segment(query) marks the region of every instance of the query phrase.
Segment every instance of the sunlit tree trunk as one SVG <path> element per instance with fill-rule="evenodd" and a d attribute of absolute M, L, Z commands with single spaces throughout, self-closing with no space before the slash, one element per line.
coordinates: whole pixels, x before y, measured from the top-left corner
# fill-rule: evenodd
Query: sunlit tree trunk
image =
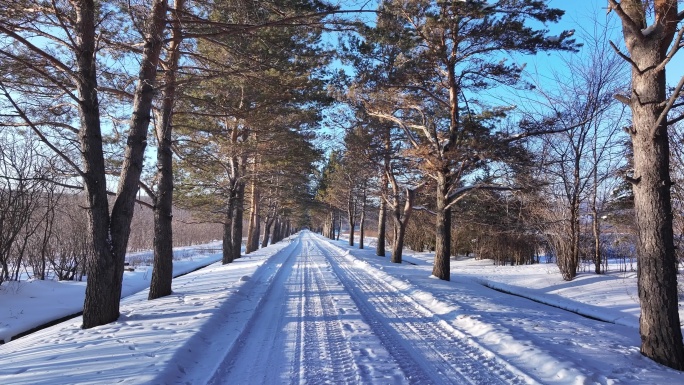
<path fill-rule="evenodd" d="M 180 55 L 180 46 L 182 39 L 182 32 L 178 12 L 183 9 L 184 0 L 176 0 L 174 4 L 175 9 L 172 15 L 172 37 L 167 50 L 166 68 L 164 73 L 162 99 L 161 118 L 157 126 L 157 164 L 159 179 L 157 191 L 154 197 L 154 263 L 148 300 L 154 299 L 171 294 L 173 274 L 173 235 L 172 226 L 173 186 L 172 121 L 174 104 L 176 97 L 176 77 Z"/>
<path fill-rule="evenodd" d="M 647 28 L 644 6 L 641 0 L 609 0 L 610 7 L 622 20 L 623 32 L 632 68 L 632 90 L 629 96 L 620 98 L 631 107 L 633 124 L 631 135 L 634 157 L 634 174 L 630 180 L 633 186 L 636 220 L 638 231 L 637 251 L 638 255 L 638 289 L 641 307 L 640 328 L 642 354 L 664 365 L 684 371 L 684 350 L 678 310 L 677 273 L 673 234 L 673 220 L 670 190 L 671 186 L 669 158 L 670 153 L 667 129 L 667 92 L 665 72 L 668 52 L 672 44 L 678 25 L 684 17 L 678 14 L 678 0 L 654 0 L 655 24 Z M 681 45 L 681 33 L 674 45 Z"/>
<path fill-rule="evenodd" d="M 445 173 L 440 173 L 437 180 L 436 203 L 436 233 L 435 256 L 432 275 L 443 280 L 450 280 L 450 262 L 451 230 L 451 211 L 447 206 L 447 199 L 448 187 Z"/>
<path fill-rule="evenodd" d="M 166 1 L 157 0 L 152 4 L 145 45 L 142 53 L 138 84 L 135 90 L 128 138 L 115 202 L 110 215 L 106 187 L 103 146 L 100 126 L 95 57 L 96 33 L 96 6 L 93 1 L 79 1 L 76 7 L 77 29 L 75 36 L 80 48 L 77 52 L 76 63 L 79 80 L 77 86 L 80 97 L 81 130 L 79 134 L 84 167 L 84 183 L 89 206 L 89 224 L 93 245 L 93 254 L 87 265 L 88 280 L 86 288 L 83 315 L 83 328 L 90 328 L 114 321 L 118 318 L 122 285 L 124 262 L 129 236 L 135 201 L 143 165 L 144 152 L 146 144 L 158 62 L 163 40 L 167 6 Z"/>

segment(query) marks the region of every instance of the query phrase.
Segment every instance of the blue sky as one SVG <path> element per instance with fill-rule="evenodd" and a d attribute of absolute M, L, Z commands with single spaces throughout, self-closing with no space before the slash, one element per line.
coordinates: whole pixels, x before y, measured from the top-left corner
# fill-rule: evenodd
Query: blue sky
<path fill-rule="evenodd" d="M 607 8 L 608 0 L 551 0 L 550 5 L 556 8 L 562 9 L 566 12 L 559 24 L 547 26 L 556 34 L 563 30 L 571 29 L 590 28 L 594 17 L 600 21 L 604 21 L 613 25 L 620 26 L 618 16 L 613 13 L 607 14 Z M 679 52 L 668 66 L 666 71 L 668 82 L 673 85 L 676 84 L 684 73 L 684 52 Z M 617 30 L 615 43 L 619 45 L 623 44 L 621 31 Z"/>

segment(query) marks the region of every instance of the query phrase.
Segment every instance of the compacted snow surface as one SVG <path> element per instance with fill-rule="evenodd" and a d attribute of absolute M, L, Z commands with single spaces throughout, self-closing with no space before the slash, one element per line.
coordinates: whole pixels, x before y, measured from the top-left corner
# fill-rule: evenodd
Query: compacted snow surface
<path fill-rule="evenodd" d="M 638 311 L 633 273 L 617 273 L 600 276 L 581 274 L 574 282 L 563 282 L 553 265 L 492 267 L 491 261 L 452 261 L 452 282 L 430 278 L 432 255 L 407 253 L 404 264 L 391 264 L 387 258 L 374 256 L 374 250 L 361 250 L 305 232 L 241 258 L 228 265 L 215 264 L 174 280 L 173 295 L 148 302 L 146 290 L 123 299 L 119 321 L 85 331 L 78 317 L 0 346 L 0 384 L 124 383 L 129 384 L 599 384 L 684 384 L 684 375 L 649 361 L 639 354 Z M 3 286 L 0 295 L 0 323 L 14 325 L 23 317 L 34 322 L 11 306 L 29 290 Z M 29 296 L 58 297 L 59 284 L 49 293 L 33 293 Z M 45 305 L 42 312 L 59 318 L 60 312 Z"/>

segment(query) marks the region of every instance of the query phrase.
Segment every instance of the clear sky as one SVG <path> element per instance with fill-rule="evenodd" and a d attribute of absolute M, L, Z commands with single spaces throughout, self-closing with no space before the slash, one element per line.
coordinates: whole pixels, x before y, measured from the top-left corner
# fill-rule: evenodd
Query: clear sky
<path fill-rule="evenodd" d="M 575 37 L 580 43 L 583 29 L 589 34 L 594 34 L 594 26 L 597 22 L 609 25 L 613 28 L 611 40 L 619 46 L 624 46 L 620 21 L 615 13 L 607 13 L 608 0 L 550 0 L 550 6 L 564 10 L 565 14 L 559 23 L 545 25 L 550 31 L 550 35 L 558 35 L 565 30 L 577 30 Z M 508 58 L 525 65 L 528 72 L 548 73 L 552 71 L 563 72 L 565 65 L 560 55 L 571 55 L 571 53 L 544 52 L 535 56 L 523 55 Z M 673 86 L 677 84 L 684 73 L 684 52 L 679 52 L 667 68 L 668 83 Z M 343 9 L 374 9 L 378 0 L 340 0 Z M 502 98 L 499 102 L 516 104 L 510 93 L 503 89 L 494 89 L 492 96 L 496 99 Z M 349 74 L 354 71 L 336 61 L 335 67 L 344 68 Z M 327 37 L 329 44 L 335 44 L 337 36 L 331 35 Z M 589 47 L 582 47 L 577 55 L 586 54 Z M 629 83 L 628 73 L 624 82 Z M 548 83 L 549 88 L 553 88 L 554 84 Z M 370 13 L 368 17 L 375 17 Z"/>
<path fill-rule="evenodd" d="M 548 26 L 551 31 L 558 33 L 563 30 L 588 28 L 591 31 L 591 26 L 595 20 L 608 23 L 617 27 L 615 44 L 619 45 L 623 44 L 618 16 L 613 13 L 607 14 L 607 10 L 608 0 L 550 0 L 550 6 L 561 9 L 566 12 L 560 23 Z M 675 85 L 684 74 L 684 52 L 680 51 L 666 69 L 667 73 L 668 83 Z"/>

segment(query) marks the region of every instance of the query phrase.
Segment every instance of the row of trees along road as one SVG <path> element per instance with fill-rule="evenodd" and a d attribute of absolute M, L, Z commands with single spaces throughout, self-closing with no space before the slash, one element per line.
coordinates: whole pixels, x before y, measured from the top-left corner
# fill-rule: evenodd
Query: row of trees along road
<path fill-rule="evenodd" d="M 639 289 L 642 311 L 641 319 L 642 353 L 667 366 L 684 370 L 683 346 L 677 306 L 677 266 L 672 228 L 668 128 L 684 118 L 675 112 L 682 106 L 682 81 L 668 92 L 665 81 L 665 67 L 682 46 L 684 12 L 678 11 L 678 0 L 609 0 L 608 8 L 621 22 L 625 49 L 606 26 L 582 31 L 582 40 L 591 54 L 572 56 L 581 46 L 574 41 L 574 30 L 551 36 L 539 26 L 557 21 L 563 13 L 539 1 L 486 2 L 482 1 L 433 2 L 435 1 L 380 1 L 376 23 L 347 36 L 343 57 L 353 69 L 353 75 L 339 81 L 338 101 L 346 105 L 347 125 L 344 148 L 333 153 L 319 180 L 319 198 L 324 204 L 319 218 L 334 229 L 334 218 L 346 210 L 353 245 L 355 226 L 368 200 L 379 209 L 378 254 L 384 256 L 385 218 L 389 210 L 394 224 L 392 261 L 399 263 L 408 218 L 428 212 L 435 222 L 433 275 L 444 280 L 450 280 L 450 256 L 455 247 L 472 251 L 476 245 L 453 244 L 454 212 L 478 211 L 480 221 L 498 210 L 499 224 L 487 226 L 513 242 L 536 242 L 531 234 L 543 235 L 547 250 L 554 254 L 564 279 L 571 280 L 577 275 L 581 255 L 591 255 L 596 274 L 605 269 L 601 224 L 612 191 L 620 191 L 620 171 L 632 187 L 636 218 Z M 528 77 L 517 58 L 546 51 L 562 51 L 565 71 Z M 588 207 L 593 236 L 593 251 L 583 251 L 583 214 Z M 619 132 L 625 124 L 632 143 L 622 147 Z M 472 207 L 479 204 L 503 206 L 505 210 Z M 535 247 L 519 246 L 515 252 L 532 253 Z M 615 102 L 621 102 L 631 110 L 631 121 L 627 122 L 627 110 Z M 631 83 L 624 70 L 632 68 Z M 511 98 L 503 97 L 507 92 L 518 96 Z"/>
<path fill-rule="evenodd" d="M 311 54 L 321 34 L 305 27 L 319 24 L 324 15 L 334 9 L 320 2 L 260 2 L 222 1 L 208 3 L 184 0 L 116 1 L 45 2 L 18 0 L 4 0 L 0 6 L 0 90 L 3 96 L 2 125 L 31 130 L 45 146 L 70 166 L 65 184 L 85 191 L 91 253 L 86 260 L 87 285 L 82 327 L 89 328 L 117 320 L 124 264 L 134 207 L 141 187 L 153 201 L 148 204 L 155 212 L 155 260 L 150 299 L 170 293 L 172 254 L 173 151 L 178 154 L 176 173 L 186 185 L 178 186 L 180 205 L 193 206 L 202 197 L 224 197 L 225 201 L 214 205 L 209 214 L 225 214 L 219 220 L 236 232 L 224 245 L 224 263 L 240 254 L 242 202 L 246 181 L 251 180 L 252 197 L 270 179 L 265 196 L 274 204 L 271 215 L 277 218 L 276 240 L 291 231 L 286 215 L 303 211 L 295 209 L 309 193 L 293 181 L 305 179 L 318 153 L 311 147 L 309 130 L 316 127 L 316 104 L 322 100 L 315 91 L 310 95 L 306 90 L 318 87 L 316 76 L 326 57 Z M 156 143 L 156 168 L 143 174 L 148 138 Z M 215 180 L 182 178 L 201 173 L 216 176 Z M 273 149 L 275 141 L 283 145 L 277 153 L 270 154 L 262 149 Z M 303 155 L 290 163 L 288 154 Z M 288 167 L 278 167 L 276 162 L 288 162 Z M 152 121 L 155 127 L 152 136 L 148 129 Z M 195 162 L 204 154 L 204 162 Z M 224 162 L 210 162 L 217 157 Z"/>
<path fill-rule="evenodd" d="M 531 98 L 554 106 L 534 114 L 492 97 L 502 88 L 528 88 L 516 58 L 542 52 L 579 50 L 570 30 L 553 37 L 542 26 L 559 20 L 563 13 L 538 0 L 490 1 L 379 1 L 376 22 L 344 25 L 355 32 L 340 51 L 357 76 L 332 78 L 343 87 L 335 92 L 353 123 L 345 138 L 345 151 L 335 153 L 318 184 L 323 205 L 312 205 L 308 179 L 321 152 L 312 143 L 322 110 L 329 102 L 323 69 L 329 62 L 329 52 L 320 51 L 321 25 L 337 9 L 321 1 L 222 1 L 158 0 L 58 1 L 2 0 L 0 4 L 0 92 L 3 96 L 2 125 L 31 132 L 70 169 L 59 183 L 84 190 L 90 248 L 83 328 L 89 328 L 118 319 L 124 261 L 135 204 L 141 188 L 149 195 L 155 219 L 155 262 L 150 299 L 171 293 L 172 203 L 204 212 L 202 220 L 223 223 L 223 263 L 239 258 L 246 205 L 249 218 L 247 253 L 258 248 L 261 223 L 276 241 L 294 229 L 319 219 L 330 235 L 339 234 L 340 212 L 346 212 L 350 224 L 363 223 L 368 203 L 380 196 L 379 229 L 383 229 L 386 215 L 393 217 L 393 262 L 401 262 L 402 244 L 410 218 L 428 213 L 436 219 L 434 276 L 449 281 L 452 246 L 452 212 L 464 212 L 472 202 L 515 201 L 502 223 L 524 224 L 529 211 L 519 198 L 540 189 L 540 182 L 562 174 L 560 188 L 550 187 L 570 209 L 556 235 L 567 230 L 571 240 L 568 250 L 556 249 L 565 279 L 575 277 L 578 257 L 577 208 L 588 187 L 603 183 L 598 172 L 581 167 L 589 149 L 591 164 L 605 166 L 610 141 L 599 140 L 600 117 L 609 112 L 603 105 L 621 74 L 601 85 L 578 81 L 579 88 L 561 90 L 561 98 L 544 92 Z M 609 43 L 633 71 L 629 90 L 617 98 L 631 109 L 630 137 L 634 164 L 626 179 L 632 184 L 638 239 L 642 353 L 666 365 L 684 370 L 684 351 L 677 310 L 676 265 L 670 192 L 668 127 L 684 118 L 675 113 L 680 106 L 684 78 L 673 91 L 666 88 L 665 69 L 682 44 L 684 12 L 678 11 L 678 0 L 608 0 L 608 10 L 621 20 L 625 44 Z M 588 88 L 594 94 L 573 104 L 556 103 L 574 98 L 563 95 Z M 156 167 L 145 169 L 148 139 L 156 144 Z M 543 154 L 543 168 L 529 169 L 530 163 Z M 377 251 L 384 255 L 384 230 Z M 598 208 L 594 203 L 594 223 L 598 230 Z M 594 254 L 600 270 L 600 250 Z"/>

